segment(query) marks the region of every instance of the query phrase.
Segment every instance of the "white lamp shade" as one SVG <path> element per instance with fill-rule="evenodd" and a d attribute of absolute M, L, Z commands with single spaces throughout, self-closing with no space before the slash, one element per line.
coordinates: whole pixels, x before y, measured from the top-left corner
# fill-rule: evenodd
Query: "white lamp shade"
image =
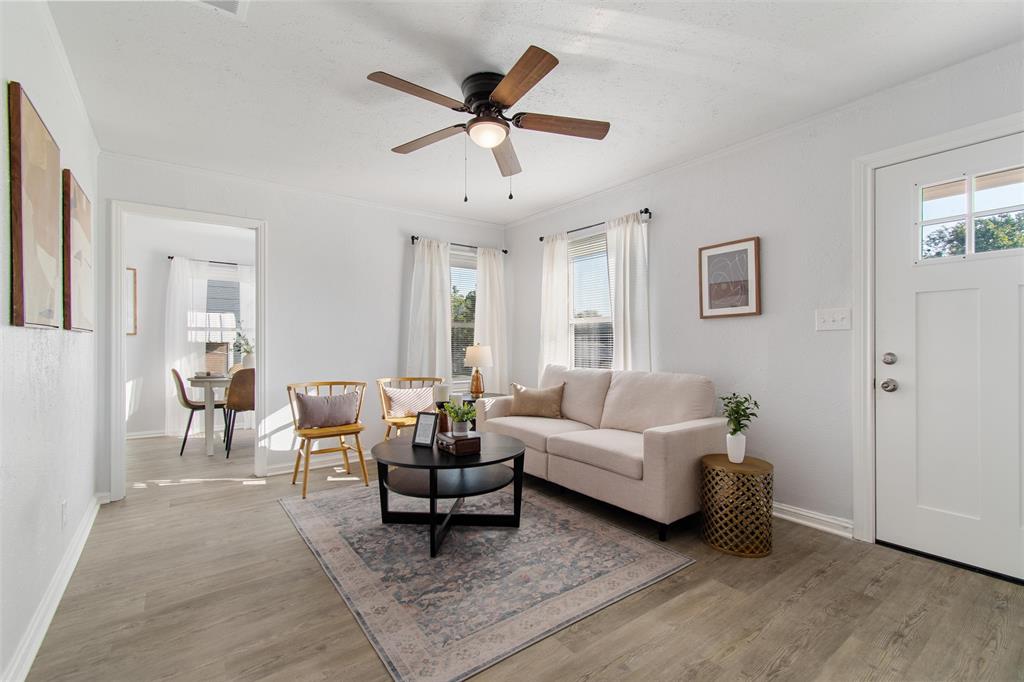
<path fill-rule="evenodd" d="M 490 346 L 480 345 L 474 345 L 466 348 L 466 352 L 464 362 L 465 366 L 481 368 L 487 368 L 491 367 L 493 363 L 491 350 Z"/>

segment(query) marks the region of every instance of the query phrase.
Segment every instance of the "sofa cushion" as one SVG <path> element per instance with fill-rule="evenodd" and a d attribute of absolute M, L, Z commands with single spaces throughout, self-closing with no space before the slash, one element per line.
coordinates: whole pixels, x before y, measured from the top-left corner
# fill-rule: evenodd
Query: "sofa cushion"
<path fill-rule="evenodd" d="M 614 429 L 598 429 L 551 436 L 548 440 L 548 451 L 550 455 L 556 455 L 591 465 L 620 475 L 639 480 L 643 478 L 643 434 L 634 432 Z"/>
<path fill-rule="evenodd" d="M 558 419 L 562 417 L 561 407 L 564 385 L 559 385 L 548 388 L 528 388 L 513 382 L 511 386 L 513 398 L 509 416 L 532 416 Z"/>
<path fill-rule="evenodd" d="M 691 374 L 657 373 L 634 371 L 615 371 L 606 396 L 600 427 L 604 429 L 619 429 L 640 432 L 652 427 L 668 425 L 713 416 L 715 403 L 714 385 L 709 378 Z"/>
<path fill-rule="evenodd" d="M 611 370 L 591 369 L 571 369 L 558 365 L 548 365 L 545 369 L 540 383 L 542 387 L 556 386 L 565 383 L 561 409 L 563 417 L 584 423 L 596 428 L 600 427 L 605 400 L 612 374 Z"/>
<path fill-rule="evenodd" d="M 546 452 L 548 437 L 557 434 L 591 429 L 585 424 L 566 419 L 555 419 L 539 417 L 519 416 L 510 416 L 485 420 L 483 427 L 486 432 L 496 433 L 518 438 L 528 446 L 542 452 Z"/>

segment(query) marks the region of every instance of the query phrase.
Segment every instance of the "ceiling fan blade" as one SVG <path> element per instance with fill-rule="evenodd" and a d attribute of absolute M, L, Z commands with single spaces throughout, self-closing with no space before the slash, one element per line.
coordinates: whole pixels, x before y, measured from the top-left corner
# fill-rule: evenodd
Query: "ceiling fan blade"
<path fill-rule="evenodd" d="M 516 127 L 524 129 L 601 140 L 606 136 L 610 128 L 610 123 L 601 121 L 531 113 L 521 113 L 514 116 L 513 123 Z"/>
<path fill-rule="evenodd" d="M 495 88 L 490 97 L 491 101 L 506 107 L 511 107 L 527 92 L 533 87 L 557 65 L 558 61 L 553 55 L 538 47 L 531 45 Z"/>
<path fill-rule="evenodd" d="M 493 154 L 501 173 L 502 177 L 508 177 L 520 173 L 522 169 L 511 141 L 511 139 L 508 135 L 503 142 L 492 149 Z"/>
<path fill-rule="evenodd" d="M 368 75 L 366 79 L 423 99 L 463 113 L 467 110 L 463 102 L 454 99 L 384 72 L 378 71 Z"/>
<path fill-rule="evenodd" d="M 392 151 L 397 153 L 404 154 L 417 150 L 465 131 L 465 124 L 460 124 L 439 130 L 393 148 Z"/>

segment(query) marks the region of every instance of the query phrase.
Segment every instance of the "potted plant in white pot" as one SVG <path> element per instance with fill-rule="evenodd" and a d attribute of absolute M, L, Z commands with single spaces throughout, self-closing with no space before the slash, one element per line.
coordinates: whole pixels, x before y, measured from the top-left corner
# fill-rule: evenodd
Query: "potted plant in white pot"
<path fill-rule="evenodd" d="M 444 404 L 444 409 L 452 423 L 452 433 L 456 435 L 466 435 L 469 431 L 470 422 L 476 418 L 476 412 L 474 404 L 468 403 L 463 403 L 457 404 L 450 401 Z"/>
<path fill-rule="evenodd" d="M 746 436 L 744 432 L 758 415 L 756 411 L 759 407 L 759 403 L 748 394 L 744 396 L 734 393 L 720 397 L 723 404 L 723 415 L 728 419 L 728 433 L 726 437 L 727 455 L 730 462 L 741 463 L 745 456 Z"/>
<path fill-rule="evenodd" d="M 255 367 L 255 350 L 254 345 L 241 328 L 236 330 L 236 337 L 233 344 L 233 349 L 235 353 L 241 355 L 243 368 L 251 368 Z"/>

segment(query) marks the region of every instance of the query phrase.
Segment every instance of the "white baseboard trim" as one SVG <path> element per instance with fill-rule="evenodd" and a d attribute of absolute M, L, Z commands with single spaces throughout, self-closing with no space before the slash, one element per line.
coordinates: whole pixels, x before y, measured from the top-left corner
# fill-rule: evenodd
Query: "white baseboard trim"
<path fill-rule="evenodd" d="M 132 432 L 125 435 L 126 440 L 142 439 L 146 438 L 161 437 L 165 435 L 163 431 L 141 431 L 139 432 Z"/>
<path fill-rule="evenodd" d="M 817 512 L 776 502 L 773 503 L 773 516 L 839 536 L 852 539 L 853 535 L 853 520 L 831 516 Z"/>
<path fill-rule="evenodd" d="M 340 454 L 336 455 L 324 456 L 315 456 L 310 465 L 310 470 L 338 467 L 343 467 L 344 465 Z M 287 474 L 291 475 L 294 469 L 294 461 L 291 463 L 279 463 L 268 466 L 267 475 L 270 476 Z M 350 459 L 352 471 L 352 475 L 361 476 L 359 469 L 358 457 L 354 454 L 350 454 Z M 363 454 L 368 470 L 372 468 L 373 458 L 368 452 Z"/>
<path fill-rule="evenodd" d="M 3 681 L 20 682 L 26 678 L 72 575 L 88 538 L 104 495 L 96 495 L 80 521 L 55 573 L 33 615 L 28 627 L 22 636 L 8 665 L 0 677 Z"/>

